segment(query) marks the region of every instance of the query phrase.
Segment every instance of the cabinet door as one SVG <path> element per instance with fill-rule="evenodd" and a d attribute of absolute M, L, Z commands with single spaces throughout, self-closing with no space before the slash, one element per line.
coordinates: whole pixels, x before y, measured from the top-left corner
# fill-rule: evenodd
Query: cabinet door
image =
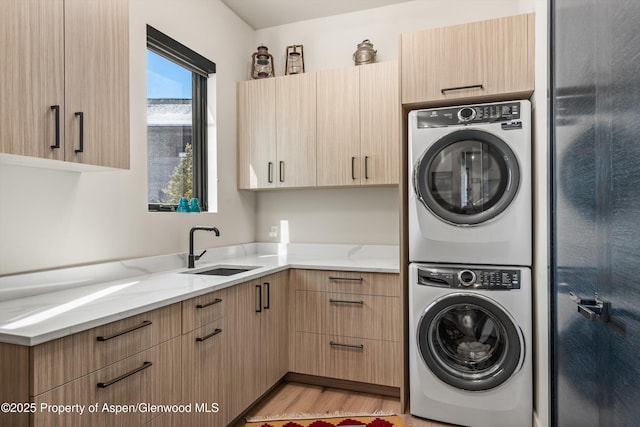
<path fill-rule="evenodd" d="M 360 66 L 360 93 L 361 173 L 361 185 L 399 184 L 400 120 L 399 72 L 397 61 L 391 61 Z"/>
<path fill-rule="evenodd" d="M 88 164 L 129 169 L 129 33 L 128 0 L 65 0 L 65 74 L 66 104 L 65 123 L 67 136 L 66 151 L 66 160 Z M 81 147 L 80 133 L 82 133 L 83 152 L 77 152 Z"/>
<path fill-rule="evenodd" d="M 277 186 L 282 187 L 307 187 L 316 185 L 316 75 L 309 73 L 276 77 L 276 110 L 277 152 L 278 162 L 276 168 Z"/>
<path fill-rule="evenodd" d="M 236 380 L 228 374 L 229 346 L 231 342 L 229 331 L 226 324 L 226 317 L 224 317 L 182 336 L 183 366 L 183 404 L 191 404 L 194 412 L 174 415 L 174 420 L 170 425 L 179 425 L 183 427 L 199 426 L 221 427 L 226 426 L 231 419 L 230 406 L 227 398 L 227 384 Z"/>
<path fill-rule="evenodd" d="M 33 1 L 17 0 L 3 0 L 0 4 L 0 44 L 2 48 L 2 60 L 0 66 L 0 152 L 5 153 L 61 160 L 64 158 L 64 149 L 51 148 L 56 142 L 56 111 L 50 107 L 59 106 L 60 124 L 58 136 L 63 148 L 64 128 L 62 117 L 64 110 L 64 0 Z"/>
<path fill-rule="evenodd" d="M 272 188 L 276 186 L 276 156 L 275 79 L 269 78 L 259 80 L 238 82 L 237 89 L 238 150 L 238 189 L 249 189 Z"/>
<path fill-rule="evenodd" d="M 533 92 L 533 14 L 528 14 L 471 23 L 402 34 L 401 41 L 402 71 L 402 100 L 403 104 L 436 102 L 440 104 L 447 100 L 456 100 L 460 103 L 489 99 L 526 98 Z"/>
<path fill-rule="evenodd" d="M 233 348 L 233 354 L 229 361 L 228 370 L 233 379 L 227 390 L 227 401 L 233 418 L 243 411 L 261 395 L 262 376 L 261 361 L 264 356 L 260 348 L 260 320 L 262 307 L 261 302 L 262 287 L 259 280 L 254 280 L 246 283 L 234 286 L 233 303 L 228 306 L 228 328 L 234 339 L 231 344 Z"/>
<path fill-rule="evenodd" d="M 361 183 L 362 173 L 360 166 L 360 132 L 359 67 L 337 69 L 317 72 L 317 166 L 318 170 L 317 185 L 322 186 L 357 185 Z"/>
<path fill-rule="evenodd" d="M 264 365 L 262 369 L 263 375 L 263 382 L 262 386 L 263 392 L 269 389 L 287 373 L 288 369 L 288 285 L 288 271 L 261 278 L 263 295 L 262 299 L 263 309 L 261 320 L 261 351 Z"/>

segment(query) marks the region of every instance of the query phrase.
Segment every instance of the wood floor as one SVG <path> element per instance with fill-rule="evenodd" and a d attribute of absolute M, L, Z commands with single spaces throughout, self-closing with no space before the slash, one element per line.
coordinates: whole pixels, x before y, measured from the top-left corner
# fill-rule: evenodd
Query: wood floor
<path fill-rule="evenodd" d="M 283 382 L 264 398 L 249 412 L 246 416 L 261 416 L 265 417 L 292 414 L 308 413 L 317 414 L 331 414 L 336 412 L 371 413 L 378 411 L 392 412 L 402 417 L 407 427 L 454 427 L 449 425 L 423 419 L 400 413 L 400 403 L 398 398 L 368 394 L 290 382 Z M 242 427 L 245 422 L 240 422 L 233 427 Z"/>

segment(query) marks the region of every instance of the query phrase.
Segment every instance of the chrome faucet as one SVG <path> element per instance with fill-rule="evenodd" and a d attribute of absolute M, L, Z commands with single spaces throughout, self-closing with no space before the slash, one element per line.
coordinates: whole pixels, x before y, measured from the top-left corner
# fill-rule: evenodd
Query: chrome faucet
<path fill-rule="evenodd" d="M 189 247 L 188 264 L 188 268 L 195 268 L 195 261 L 199 260 L 206 252 L 206 249 L 198 255 L 194 255 L 194 243 L 193 245 L 194 237 L 194 232 L 197 230 L 211 231 L 215 232 L 216 236 L 220 236 L 220 232 L 216 227 L 200 226 L 196 226 L 191 228 L 189 238 Z"/>

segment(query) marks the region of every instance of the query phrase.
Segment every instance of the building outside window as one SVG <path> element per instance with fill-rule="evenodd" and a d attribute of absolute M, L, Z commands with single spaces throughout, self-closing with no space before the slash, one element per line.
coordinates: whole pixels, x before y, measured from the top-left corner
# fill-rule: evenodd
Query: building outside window
<path fill-rule="evenodd" d="M 180 198 L 198 198 L 202 209 L 206 211 L 208 206 L 207 181 L 207 81 L 210 74 L 215 73 L 215 64 L 152 27 L 147 26 L 147 132 L 148 174 L 148 205 L 150 211 L 175 211 Z"/>

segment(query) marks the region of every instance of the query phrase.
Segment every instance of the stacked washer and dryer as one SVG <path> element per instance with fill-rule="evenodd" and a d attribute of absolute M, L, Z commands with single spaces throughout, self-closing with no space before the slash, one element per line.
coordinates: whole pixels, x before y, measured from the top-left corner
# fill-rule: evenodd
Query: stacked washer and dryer
<path fill-rule="evenodd" d="M 409 113 L 408 180 L 409 245 L 410 351 L 410 410 L 413 415 L 454 424 L 478 427 L 515 427 L 532 425 L 532 287 L 531 283 L 532 239 L 532 219 L 531 108 L 528 100 L 417 110 Z"/>

